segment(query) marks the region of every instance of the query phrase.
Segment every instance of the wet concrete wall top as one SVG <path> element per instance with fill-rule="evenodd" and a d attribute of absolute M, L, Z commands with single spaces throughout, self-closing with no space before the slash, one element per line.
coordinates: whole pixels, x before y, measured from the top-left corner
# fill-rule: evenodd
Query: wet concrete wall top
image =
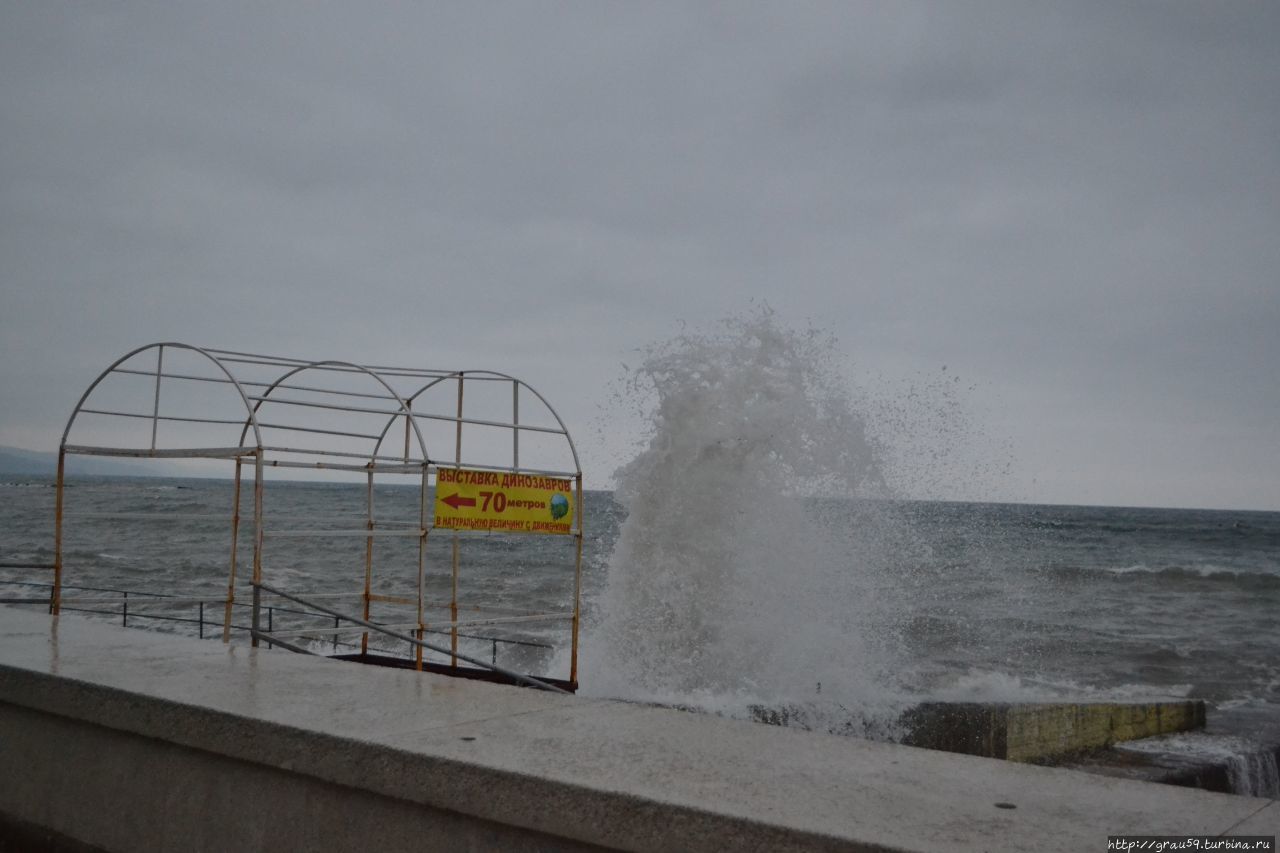
<path fill-rule="evenodd" d="M 1275 834 L 1280 827 L 1280 803 L 1197 791 L 720 719 L 664 709 L 560 695 L 163 635 L 0 607 L 0 701 L 16 709 L 102 727 L 305 778 L 577 843 L 621 849 L 1104 850 L 1108 834 Z M 0 811 L 12 811 L 32 801 L 0 786 Z"/>

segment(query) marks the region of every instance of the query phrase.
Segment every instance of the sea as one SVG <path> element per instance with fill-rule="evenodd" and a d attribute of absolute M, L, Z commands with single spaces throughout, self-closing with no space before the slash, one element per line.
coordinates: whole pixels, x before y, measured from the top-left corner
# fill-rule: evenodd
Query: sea
<path fill-rule="evenodd" d="M 1280 512 L 907 499 L 912 487 L 956 477 L 946 454 L 967 432 L 952 428 L 953 400 L 931 385 L 884 406 L 856 393 L 830 368 L 832 345 L 809 332 L 783 329 L 768 311 L 735 320 L 717 332 L 686 334 L 648 350 L 615 406 L 646 411 L 648 430 L 608 478 L 617 488 L 584 493 L 581 574 L 574 536 L 431 531 L 419 556 L 420 491 L 416 484 L 378 481 L 372 495 L 377 530 L 371 560 L 365 548 L 369 495 L 363 482 L 301 482 L 268 475 L 263 494 L 262 581 L 299 598 L 343 614 L 358 614 L 367 571 L 376 596 L 372 619 L 405 629 L 415 623 L 419 588 L 429 624 L 459 621 L 458 653 L 523 673 L 578 680 L 580 694 L 663 704 L 744 718 L 761 706 L 806 709 L 790 718 L 807 726 L 893 740 L 902 711 L 924 701 L 1043 702 L 1205 700 L 1216 744 L 1176 735 L 1160 748 L 1172 751 L 1272 749 L 1245 791 L 1276 796 L 1275 747 L 1280 735 Z M 252 489 L 242 486 L 234 534 L 232 480 L 78 476 L 64 492 L 64 606 L 90 618 L 219 641 L 236 544 L 232 642 L 247 642 L 254 526 Z M 47 599 L 54 545 L 55 488 L 51 477 L 0 475 L 0 597 Z M 353 651 L 360 638 L 300 603 L 269 595 L 267 626 L 294 645 L 327 655 Z M 582 619 L 577 660 L 572 653 L 571 611 L 580 578 Z M 428 633 L 441 662 L 454 652 L 450 630 Z M 408 644 L 374 637 L 374 649 L 407 657 Z M 606 477 L 587 470 L 587 486 Z"/>
<path fill-rule="evenodd" d="M 760 595 L 733 629 L 756 654 L 772 655 L 791 673 L 795 696 L 773 692 L 757 667 L 743 667 L 735 655 L 689 663 L 693 650 L 656 642 L 642 671 L 660 674 L 634 682 L 591 671 L 593 641 L 609 644 L 604 597 L 626 510 L 607 491 L 588 491 L 584 498 L 582 691 L 605 681 L 616 696 L 687 702 L 741 694 L 755 701 L 789 701 L 826 693 L 841 695 L 841 679 L 860 686 L 880 678 L 885 695 L 951 700 L 1011 701 L 1191 698 L 1206 700 L 1213 708 L 1280 716 L 1280 512 L 907 501 L 864 504 L 813 500 L 815 514 L 842 518 L 853 535 L 872 515 L 879 531 L 890 525 L 902 558 L 877 573 L 878 594 L 855 582 L 857 551 L 850 545 L 848 601 L 827 589 L 822 607 L 773 619 L 804 567 L 777 563 L 773 596 Z M 93 477 L 72 482 L 66 492 L 65 583 L 72 587 L 217 598 L 226 595 L 233 485 L 225 480 Z M 467 535 L 460 540 L 460 599 L 476 607 L 556 613 L 572 606 L 574 547 L 569 537 Z M 344 549 L 327 537 L 293 536 L 264 546 L 264 579 L 301 595 L 359 592 L 364 586 L 364 538 L 352 537 Z M 41 565 L 53 561 L 55 485 L 51 478 L 0 476 L 0 565 Z M 266 529 L 348 518 L 351 531 L 363 526 L 363 486 L 279 481 L 267 489 Z M 696 589 L 687 583 L 654 595 L 682 599 L 680 611 L 699 614 L 704 645 L 718 645 L 727 626 L 711 624 L 736 579 L 729 575 Z M 386 594 L 415 595 L 417 563 L 415 548 L 379 545 L 373 587 Z M 452 536 L 442 531 L 427 541 L 428 604 L 447 601 L 452 574 Z M 505 659 L 513 665 L 549 666 L 564 652 L 565 632 L 559 626 L 503 631 L 500 636 L 554 646 L 539 659 Z M 418 493 L 412 487 L 385 487 L 375 496 L 380 517 L 409 520 L 417 511 Z M 36 594 L 53 576 L 47 569 L 1 568 L 6 595 Z M 251 524 L 241 524 L 237 596 L 248 602 L 247 570 L 252 555 Z M 197 626 L 147 620 L 143 605 L 135 605 L 134 625 L 192 634 Z M 830 642 L 823 648 L 796 640 L 815 627 L 790 621 L 807 617 Z M 120 606 L 103 613 L 93 617 L 118 622 Z M 688 626 L 666 626 L 672 636 L 688 635 Z M 642 616 L 661 622 L 665 614 L 646 609 Z"/>

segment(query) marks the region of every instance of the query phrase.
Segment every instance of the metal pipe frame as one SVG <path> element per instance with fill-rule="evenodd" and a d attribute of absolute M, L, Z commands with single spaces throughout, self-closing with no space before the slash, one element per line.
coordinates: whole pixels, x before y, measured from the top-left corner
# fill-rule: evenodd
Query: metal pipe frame
<path fill-rule="evenodd" d="M 228 581 L 224 612 L 222 640 L 224 644 L 229 644 L 232 625 L 232 618 L 235 601 L 235 590 L 242 482 L 242 459 L 236 458 L 233 486 L 234 492 L 233 497 Z"/>
<path fill-rule="evenodd" d="M 452 620 L 456 622 L 458 611 L 458 588 L 460 568 L 460 542 L 455 533 L 452 542 L 452 565 L 450 611 Z M 455 465 L 460 467 L 462 463 L 462 452 L 464 400 L 464 377 L 460 373 L 457 379 L 457 412 L 455 458 Z M 457 628 L 452 628 L 451 633 L 451 666 L 456 668 L 458 657 L 458 641 Z"/>
<path fill-rule="evenodd" d="M 77 455 L 149 458 L 190 459 L 206 458 L 211 459 L 232 459 L 253 455 L 258 451 L 258 447 L 250 446 L 154 449 L 74 445 L 68 444 L 61 448 L 67 454 Z"/>
<path fill-rule="evenodd" d="M 364 537 L 370 539 L 377 537 L 419 537 L 423 535 L 422 529 L 366 529 L 337 530 L 331 529 L 308 529 L 274 530 L 266 534 L 268 538 L 340 537 Z"/>
<path fill-rule="evenodd" d="M 164 512 L 102 512 L 82 511 L 80 512 L 66 513 L 64 517 L 74 519 L 132 520 L 155 521 L 178 520 L 210 520 L 227 518 L 224 514 L 208 513 Z"/>
<path fill-rule="evenodd" d="M 453 467 L 576 479 L 578 520 L 572 615 L 553 617 L 572 620 L 571 681 L 576 682 L 582 548 L 582 474 L 577 450 L 564 421 L 541 393 L 515 377 L 492 371 L 434 370 L 272 356 L 165 341 L 133 349 L 109 365 L 84 390 L 67 421 L 59 446 L 52 587 L 48 604 L 55 614 L 63 602 L 65 524 L 69 518 L 108 518 L 167 521 L 222 517 L 207 513 L 70 513 L 65 505 L 66 455 L 161 459 L 223 459 L 235 463 L 235 489 L 231 509 L 226 597 L 201 601 L 224 604 L 223 641 L 229 641 L 237 595 L 243 464 L 253 464 L 253 547 L 251 577 L 254 647 L 271 632 L 262 630 L 261 595 L 267 570 L 265 540 L 323 536 L 362 536 L 366 542 L 364 592 L 315 595 L 361 599 L 365 620 L 374 602 L 417 606 L 416 639 L 412 638 L 419 667 L 424 649 L 446 654 L 455 667 L 460 659 L 483 665 L 458 654 L 459 627 L 546 618 L 522 613 L 480 620 L 461 616 L 459 550 L 460 540 L 494 532 L 454 531 L 450 601 L 439 603 L 449 614 L 448 622 L 429 622 L 425 597 L 427 548 L 431 527 L 430 486 L 439 464 L 430 454 L 421 424 L 429 421 L 455 424 Z M 269 528 L 264 506 L 267 468 L 330 470 L 365 474 L 368 493 L 364 529 Z M 417 596 L 392 596 L 373 593 L 374 539 L 385 535 L 418 537 Z M 373 497 L 376 475 L 420 476 L 419 521 L 376 521 Z M 191 397 L 165 393 L 172 384 L 231 385 L 241 402 L 243 414 L 174 411 L 174 401 Z M 113 443 L 72 443 L 71 435 L 81 415 L 93 416 L 93 428 L 109 421 L 151 421 L 144 448 Z M 511 383 L 511 419 L 473 416 L 465 411 L 464 385 L 471 382 Z M 562 469 L 522 467 L 520 433 L 562 436 L 570 464 Z M 462 459 L 464 433 L 474 428 L 510 430 L 510 463 Z M 113 374 L 152 379 L 150 400 L 146 404 L 102 405 L 99 388 Z M 216 446 L 167 447 L 162 441 L 184 426 L 239 428 L 239 439 Z M 347 415 L 346 421 L 307 423 L 262 418 L 264 407 L 275 403 L 297 411 Z M 422 405 L 431 390 L 451 381 L 458 383 L 452 412 Z M 318 447 L 292 447 L 264 441 L 264 434 L 274 430 L 315 436 Z M 432 630 L 450 632 L 449 649 L 439 649 L 421 641 L 422 633 Z M 402 418 L 404 447 L 384 453 L 384 441 Z M 186 369 L 174 356 L 179 353 L 209 362 L 210 372 Z M 521 411 L 529 399 L 544 407 L 551 421 Z M 385 418 L 383 424 L 362 432 L 358 417 Z M 67 603 L 108 604 L 112 599 L 67 599 Z M 342 524 L 341 519 L 310 520 L 324 525 Z M 297 380 L 303 372 L 319 377 L 318 381 Z M 363 452 L 351 442 L 368 442 L 368 452 Z M 371 387 L 352 386 L 353 379 L 367 381 Z M 176 426 L 160 434 L 160 422 Z M 363 631 L 362 650 L 367 650 L 368 631 Z M 137 360 L 154 351 L 154 361 Z M 153 603 L 186 601 L 156 598 Z M 153 600 L 133 598 L 135 606 Z"/>

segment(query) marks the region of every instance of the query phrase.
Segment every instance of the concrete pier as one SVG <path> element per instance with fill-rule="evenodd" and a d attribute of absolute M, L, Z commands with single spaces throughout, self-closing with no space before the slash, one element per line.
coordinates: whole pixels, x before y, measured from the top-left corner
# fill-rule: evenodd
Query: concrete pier
<path fill-rule="evenodd" d="M 518 850 L 1104 850 L 1107 834 L 1278 834 L 1280 803 L 714 718 L 663 709 L 539 692 L 116 628 L 79 619 L 0 609 L 0 837 L 44 840 L 47 848 L 130 851 L 514 849 Z"/>
<path fill-rule="evenodd" d="M 909 733 L 905 741 L 911 745 L 1022 762 L 1046 762 L 1130 740 L 1204 728 L 1206 720 L 1205 702 L 1196 700 L 1149 703 L 924 703 L 909 711 L 904 720 Z"/>

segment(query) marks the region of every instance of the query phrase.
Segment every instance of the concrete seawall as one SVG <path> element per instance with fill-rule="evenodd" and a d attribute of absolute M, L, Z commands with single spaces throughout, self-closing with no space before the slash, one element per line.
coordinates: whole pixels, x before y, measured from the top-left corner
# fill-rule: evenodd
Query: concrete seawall
<path fill-rule="evenodd" d="M 557 695 L 121 629 L 76 619 L 0 609 L 0 836 L 52 838 L 51 847 L 132 851 L 509 849 L 514 850 L 1104 850 L 1107 834 L 1278 834 L 1280 803 L 777 728 L 622 703 Z"/>

